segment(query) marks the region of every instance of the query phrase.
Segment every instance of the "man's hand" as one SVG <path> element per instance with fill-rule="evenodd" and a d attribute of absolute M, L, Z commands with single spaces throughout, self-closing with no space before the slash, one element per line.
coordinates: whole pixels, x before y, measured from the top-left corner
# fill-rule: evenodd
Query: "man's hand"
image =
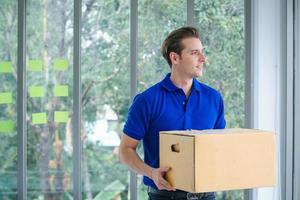
<path fill-rule="evenodd" d="M 174 188 L 165 180 L 163 176 L 164 176 L 166 172 L 167 172 L 172 168 L 168 167 L 162 167 L 160 168 L 153 168 L 151 172 L 151 178 L 154 182 L 158 189 L 161 190 L 175 191 L 175 188 Z"/>
<path fill-rule="evenodd" d="M 167 171 L 168 171 L 172 168 L 167 167 L 157 168 L 153 168 L 143 162 L 137 153 L 136 150 L 139 141 L 134 139 L 130 137 L 125 134 L 123 134 L 123 135 L 120 146 L 119 147 L 119 157 L 121 162 L 125 164 L 134 171 L 150 178 L 154 181 L 157 187 L 161 190 L 163 189 L 171 191 L 175 191 L 175 190 L 163 177 Z"/>

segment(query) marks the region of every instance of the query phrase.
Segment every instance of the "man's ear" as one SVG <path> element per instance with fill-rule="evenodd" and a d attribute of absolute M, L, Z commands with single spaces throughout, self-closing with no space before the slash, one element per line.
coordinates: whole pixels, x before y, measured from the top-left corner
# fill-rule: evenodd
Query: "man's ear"
<path fill-rule="evenodd" d="M 178 54 L 174 52 L 170 52 L 169 57 L 170 55 L 170 59 L 172 63 L 173 64 L 177 64 L 179 60 L 179 58 L 180 58 Z"/>

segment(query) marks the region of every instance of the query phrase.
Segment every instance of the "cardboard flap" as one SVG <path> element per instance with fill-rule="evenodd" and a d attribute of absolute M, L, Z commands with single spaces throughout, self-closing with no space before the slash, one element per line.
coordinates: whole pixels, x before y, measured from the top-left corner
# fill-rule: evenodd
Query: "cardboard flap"
<path fill-rule="evenodd" d="M 199 130 L 182 130 L 164 131 L 160 131 L 160 134 L 169 134 L 178 135 L 193 136 L 197 136 L 207 134 L 254 134 L 259 133 L 270 134 L 274 134 L 273 132 L 260 130 L 254 129 L 236 128 L 230 128 L 226 129 L 217 129 Z"/>

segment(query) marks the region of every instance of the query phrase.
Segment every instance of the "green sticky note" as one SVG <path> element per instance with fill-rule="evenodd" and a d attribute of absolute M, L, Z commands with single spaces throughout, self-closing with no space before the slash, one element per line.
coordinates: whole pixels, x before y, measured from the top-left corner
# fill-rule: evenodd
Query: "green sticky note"
<path fill-rule="evenodd" d="M 33 86 L 29 88 L 29 93 L 30 97 L 34 98 L 35 97 L 43 97 L 45 93 L 45 89 L 43 87 L 39 86 Z"/>
<path fill-rule="evenodd" d="M 42 71 L 43 69 L 43 64 L 42 60 L 29 60 L 28 63 L 27 67 L 28 71 Z"/>
<path fill-rule="evenodd" d="M 68 85 L 55 85 L 53 90 L 54 94 L 54 96 L 58 97 L 59 96 L 68 96 Z"/>
<path fill-rule="evenodd" d="M 68 60 L 64 59 L 54 59 L 53 64 L 54 70 L 63 71 L 67 70 L 68 66 Z"/>
<path fill-rule="evenodd" d="M 5 133 L 14 132 L 15 130 L 15 126 L 13 121 L 11 120 L 6 120 L 4 121 L 0 121 L 0 132 Z"/>
<path fill-rule="evenodd" d="M 12 63 L 8 61 L 6 62 L 0 62 L 0 73 L 11 73 L 12 71 Z"/>
<path fill-rule="evenodd" d="M 46 118 L 46 114 L 45 112 L 43 113 L 32 113 L 32 123 L 35 124 L 46 124 L 47 120 Z"/>
<path fill-rule="evenodd" d="M 54 122 L 59 123 L 66 123 L 68 120 L 68 115 L 69 115 L 67 111 L 55 111 L 54 114 Z"/>
<path fill-rule="evenodd" d="M 8 104 L 12 103 L 12 93 L 0 93 L 0 104 Z"/>

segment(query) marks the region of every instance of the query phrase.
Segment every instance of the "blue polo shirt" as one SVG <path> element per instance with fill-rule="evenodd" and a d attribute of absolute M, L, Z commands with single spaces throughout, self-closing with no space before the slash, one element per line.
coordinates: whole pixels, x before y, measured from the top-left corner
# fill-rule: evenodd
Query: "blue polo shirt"
<path fill-rule="evenodd" d="M 139 140 L 143 140 L 144 152 L 144 160 L 146 164 L 155 168 L 159 167 L 159 131 L 180 130 L 184 130 L 193 129 L 197 130 L 210 129 L 224 129 L 226 124 L 224 117 L 224 107 L 222 98 L 219 92 L 212 88 L 206 85 L 201 83 L 194 79 L 190 95 L 186 98 L 184 91 L 173 84 L 170 79 L 170 73 L 163 80 L 136 96 L 129 110 L 128 118 L 124 126 L 123 132 L 130 137 Z M 147 177 L 144 176 L 144 184 L 152 187 L 157 188 L 153 181 Z"/>

